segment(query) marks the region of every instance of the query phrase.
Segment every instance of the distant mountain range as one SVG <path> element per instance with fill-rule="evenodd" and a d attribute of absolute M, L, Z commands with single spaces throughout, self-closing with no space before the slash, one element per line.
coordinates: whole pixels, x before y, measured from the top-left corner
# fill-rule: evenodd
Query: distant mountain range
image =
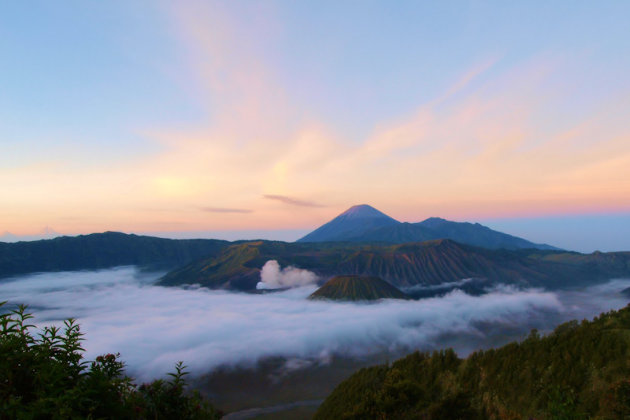
<path fill-rule="evenodd" d="M 45 226 L 40 232 L 34 234 L 28 235 L 16 235 L 10 232 L 6 231 L 0 235 L 0 242 L 8 242 L 31 241 L 45 239 L 52 239 L 56 237 L 63 236 L 57 232 L 49 226 Z"/>
<path fill-rule="evenodd" d="M 437 239 L 449 239 L 462 243 L 492 249 L 531 249 L 558 250 L 558 248 L 545 244 L 537 244 L 521 238 L 493 230 L 478 223 L 465 223 L 449 221 L 441 218 L 433 217 L 418 223 L 407 223 L 400 222 L 366 204 L 352 207 L 335 218 L 297 241 L 298 242 L 353 242 L 376 243 L 392 243 L 399 244 L 403 243 L 420 242 Z"/>
<path fill-rule="evenodd" d="M 613 278 L 630 278 L 630 252 L 600 253 L 585 254 L 537 249 L 489 249 L 463 244 L 447 239 L 401 244 L 343 242 L 304 242 L 292 243 L 269 241 L 231 242 L 216 240 L 176 240 L 109 232 L 18 243 L 0 243 L 0 277 L 39 272 L 74 270 L 89 270 L 128 265 L 171 271 L 160 280 L 160 284 L 168 286 L 197 284 L 214 289 L 253 291 L 260 280 L 261 269 L 268 260 L 277 260 L 283 268 L 290 265 L 312 271 L 324 281 L 338 275 L 357 275 L 378 277 L 399 288 L 415 297 L 431 295 L 435 286 L 442 288 L 465 279 L 475 279 L 474 283 L 466 284 L 474 289 L 482 285 L 501 283 L 551 288 L 588 284 Z"/>
<path fill-rule="evenodd" d="M 0 242 L 0 277 L 37 272 L 101 269 L 124 265 L 135 265 L 163 269 L 170 269 L 184 265 L 196 259 L 216 255 L 230 243 L 226 241 L 202 239 L 188 240 L 177 240 L 127 234 L 116 232 L 107 232 L 71 237 L 59 237 L 52 239 L 11 243 Z"/>
<path fill-rule="evenodd" d="M 362 276 L 377 277 L 415 297 L 427 296 L 463 285 L 476 292 L 489 285 L 500 283 L 550 288 L 560 288 L 630 276 L 630 252 L 582 254 L 557 250 L 549 245 L 535 244 L 524 239 L 498 232 L 478 224 L 452 222 L 437 218 L 431 218 L 419 223 L 401 223 L 366 204 L 353 207 L 295 243 L 268 241 L 175 240 L 111 232 L 28 242 L 0 243 L 0 277 L 36 272 L 97 269 L 126 265 L 132 265 L 169 271 L 158 283 L 167 286 L 197 284 L 214 289 L 254 291 L 260 279 L 261 268 L 270 260 L 276 260 L 282 267 L 293 266 L 312 271 L 324 282 L 336 276 Z"/>

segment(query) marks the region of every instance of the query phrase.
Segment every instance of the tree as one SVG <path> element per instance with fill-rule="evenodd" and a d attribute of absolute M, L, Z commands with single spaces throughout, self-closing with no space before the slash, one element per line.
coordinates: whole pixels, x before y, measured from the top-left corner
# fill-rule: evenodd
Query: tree
<path fill-rule="evenodd" d="M 80 327 L 74 319 L 65 320 L 63 330 L 53 326 L 44 328 L 36 337 L 29 331 L 35 326 L 28 323 L 34 317 L 26 311 L 26 307 L 22 305 L 16 309 L 0 315 L 0 407 L 0 420 L 11 419 L 53 418 L 146 419 L 219 419 L 221 414 L 195 392 L 188 392 L 185 377 L 188 373 L 182 362 L 177 364 L 169 380 L 157 380 L 137 387 L 124 372 L 124 363 L 119 360 L 119 354 L 110 354 L 99 356 L 92 362 L 84 360 Z M 1 309 L 6 302 L 0 302 Z"/>

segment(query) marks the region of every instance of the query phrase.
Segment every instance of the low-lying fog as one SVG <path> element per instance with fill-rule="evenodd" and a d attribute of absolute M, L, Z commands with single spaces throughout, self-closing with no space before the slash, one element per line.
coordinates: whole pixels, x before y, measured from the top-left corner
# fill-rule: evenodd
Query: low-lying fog
<path fill-rule="evenodd" d="M 305 299 L 316 287 L 306 286 L 268 294 L 250 294 L 208 290 L 203 288 L 167 288 L 152 285 L 161 273 L 143 274 L 131 266 L 101 271 L 45 273 L 0 280 L 0 300 L 28 304 L 38 325 L 60 324 L 61 320 L 70 317 L 77 318 L 85 335 L 86 358 L 92 359 L 99 354 L 120 352 L 132 375 L 144 379 L 170 372 L 176 361 L 183 360 L 194 373 L 204 373 L 222 364 L 251 364 L 268 356 L 283 356 L 293 360 L 299 359 L 324 360 L 334 354 L 360 356 L 385 351 L 406 351 L 454 346 L 461 356 L 477 348 L 500 344 L 526 333 L 531 327 L 547 331 L 564 320 L 590 318 L 602 312 L 623 307 L 629 301 L 618 292 L 630 285 L 630 280 L 613 280 L 603 285 L 567 292 L 547 292 L 540 290 L 518 290 L 506 287 L 497 288 L 482 296 L 472 296 L 456 291 L 442 297 L 411 301 L 384 301 L 372 304 L 363 304 L 311 301 Z"/>

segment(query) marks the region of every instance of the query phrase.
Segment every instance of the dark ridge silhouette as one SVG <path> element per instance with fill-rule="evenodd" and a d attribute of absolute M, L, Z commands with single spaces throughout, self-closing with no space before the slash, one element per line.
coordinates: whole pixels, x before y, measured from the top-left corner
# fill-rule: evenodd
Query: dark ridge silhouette
<path fill-rule="evenodd" d="M 159 269 L 169 269 L 186 264 L 198 258 L 216 255 L 230 243 L 226 241 L 201 239 L 187 240 L 179 240 L 167 239 L 114 232 L 106 232 L 72 237 L 59 237 L 54 239 L 11 243 L 0 242 L 0 277 L 36 272 L 93 269 L 98 269 L 124 265 L 136 265 Z"/>

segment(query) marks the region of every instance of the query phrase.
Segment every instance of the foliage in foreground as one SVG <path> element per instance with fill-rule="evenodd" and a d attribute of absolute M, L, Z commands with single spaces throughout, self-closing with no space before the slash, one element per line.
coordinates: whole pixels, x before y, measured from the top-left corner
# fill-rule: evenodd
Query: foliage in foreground
<path fill-rule="evenodd" d="M 477 352 L 462 360 L 451 349 L 430 353 L 414 353 L 391 364 L 362 369 L 338 386 L 318 409 L 315 419 L 555 419 L 559 420 L 600 419 L 630 419 L 630 305 L 619 311 L 612 311 L 590 321 L 572 321 L 561 325 L 550 335 L 542 338 L 535 330 L 522 343 L 512 343 L 498 349 Z"/>
<path fill-rule="evenodd" d="M 187 393 L 184 376 L 188 373 L 181 362 L 177 364 L 174 373 L 169 373 L 170 380 L 156 380 L 150 383 L 137 386 L 123 372 L 125 364 L 118 359 L 119 355 L 110 354 L 97 357 L 95 361 L 88 362 L 83 359 L 82 334 L 74 319 L 65 320 L 63 329 L 47 326 L 37 337 L 29 331 L 35 326 L 27 324 L 32 317 L 22 305 L 16 310 L 0 315 L 0 419 L 131 419 L 217 419 L 221 416 L 214 408 L 204 401 L 197 392 Z"/>

